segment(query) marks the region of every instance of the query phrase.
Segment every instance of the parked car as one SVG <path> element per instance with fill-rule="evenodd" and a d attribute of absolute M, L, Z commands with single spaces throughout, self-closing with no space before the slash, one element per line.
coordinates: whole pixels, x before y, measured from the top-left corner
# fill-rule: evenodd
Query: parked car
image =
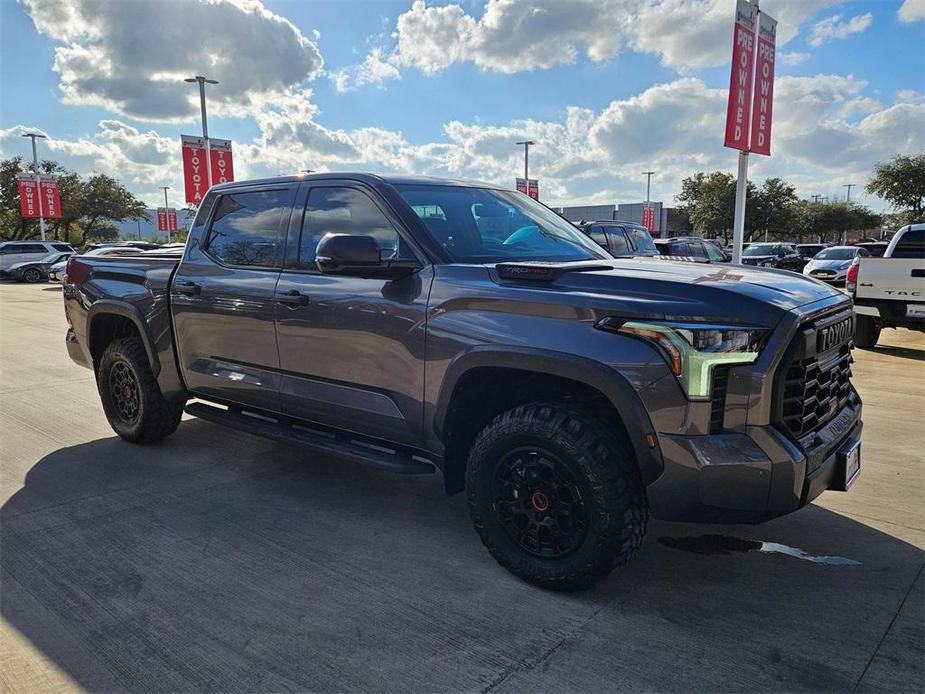
<path fill-rule="evenodd" d="M 50 254 L 56 253 L 74 252 L 73 248 L 67 243 L 51 241 L 10 241 L 0 243 L 0 278 L 8 277 L 8 271 L 13 265 L 41 260 Z"/>
<path fill-rule="evenodd" d="M 864 249 L 872 257 L 883 257 L 889 245 L 889 241 L 872 241 L 870 242 L 861 242 L 855 245 L 855 247 Z"/>
<path fill-rule="evenodd" d="M 808 261 L 821 251 L 829 247 L 829 244 L 820 243 L 818 244 L 797 244 L 796 247 L 798 253 L 802 256 L 804 260 Z"/>
<path fill-rule="evenodd" d="M 832 246 L 822 250 L 806 263 L 803 270 L 804 275 L 838 286 L 844 286 L 848 269 L 856 257 L 869 257 L 868 251 L 854 246 Z"/>
<path fill-rule="evenodd" d="M 728 262 L 732 259 L 713 243 L 697 237 L 677 237 L 665 239 L 656 239 L 655 244 L 660 254 L 664 256 L 693 258 L 705 262 L 723 263 Z"/>
<path fill-rule="evenodd" d="M 806 261 L 800 254 L 793 243 L 751 243 L 742 253 L 742 264 L 788 270 L 796 272 L 801 272 Z"/>
<path fill-rule="evenodd" d="M 882 329 L 901 327 L 925 332 L 925 223 L 904 226 L 893 236 L 882 258 L 857 256 L 847 274 L 847 290 L 853 294 L 856 318 L 854 341 L 858 347 L 868 349 L 876 346 Z"/>
<path fill-rule="evenodd" d="M 716 522 L 760 521 L 797 510 L 828 489 L 847 490 L 860 472 L 861 403 L 850 379 L 852 305 L 847 294 L 797 274 L 744 266 L 723 269 L 646 257 L 612 257 L 579 230 L 525 195 L 483 184 L 422 177 L 334 173 L 220 184 L 209 189 L 198 210 L 183 257 L 71 257 L 63 293 L 68 323 L 66 346 L 73 361 L 94 370 L 105 415 L 117 435 L 130 442 L 157 441 L 176 431 L 184 412 L 222 425 L 399 473 L 442 472 L 446 493 L 465 492 L 473 524 L 490 553 L 512 573 L 541 587 L 566 590 L 587 587 L 630 559 L 641 545 L 648 517 Z"/>
<path fill-rule="evenodd" d="M 35 283 L 44 281 L 48 281 L 49 277 L 50 268 L 57 263 L 66 263 L 67 259 L 75 253 L 71 251 L 66 252 L 58 252 L 52 253 L 37 261 L 17 263 L 11 266 L 6 272 L 8 277 L 18 282 Z"/>
<path fill-rule="evenodd" d="M 85 252 L 79 257 L 97 257 L 119 255 L 137 255 L 144 252 L 130 246 L 106 245 Z M 55 282 L 61 281 L 66 271 L 67 258 L 51 265 L 47 273 L 48 279 Z"/>
<path fill-rule="evenodd" d="M 658 252 L 646 227 L 628 222 L 606 220 L 602 221 L 581 222 L 576 226 L 614 257 L 639 256 L 657 256 Z"/>

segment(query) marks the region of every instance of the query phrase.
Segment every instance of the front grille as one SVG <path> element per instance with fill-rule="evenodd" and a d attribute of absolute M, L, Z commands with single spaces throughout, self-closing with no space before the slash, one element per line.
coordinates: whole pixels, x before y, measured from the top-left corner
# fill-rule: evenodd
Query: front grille
<path fill-rule="evenodd" d="M 714 368 L 712 377 L 710 433 L 721 433 L 723 429 L 729 370 L 729 366 L 720 366 Z"/>
<path fill-rule="evenodd" d="M 833 325 L 845 319 L 850 313 L 840 312 L 815 319 L 801 325 L 788 351 L 781 369 L 782 376 L 777 385 L 777 409 L 779 422 L 796 440 L 800 440 L 824 426 L 845 409 L 852 399 L 851 376 L 851 349 L 853 345 L 849 337 L 840 344 L 830 348 L 821 354 L 816 354 L 817 340 L 817 331 L 822 327 Z"/>

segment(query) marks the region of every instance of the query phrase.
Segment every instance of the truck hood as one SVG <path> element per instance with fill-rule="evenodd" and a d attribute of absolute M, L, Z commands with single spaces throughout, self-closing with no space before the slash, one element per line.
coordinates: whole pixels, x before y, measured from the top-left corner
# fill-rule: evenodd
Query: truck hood
<path fill-rule="evenodd" d="M 552 281 L 511 280 L 521 286 L 565 290 L 575 297 L 571 301 L 621 316 L 668 320 L 717 321 L 774 327 L 785 313 L 804 305 L 822 300 L 844 295 L 831 287 L 789 271 L 744 266 L 689 263 L 637 257 L 584 263 L 565 263 L 555 266 L 565 270 Z M 493 272 L 498 281 L 505 281 Z"/>

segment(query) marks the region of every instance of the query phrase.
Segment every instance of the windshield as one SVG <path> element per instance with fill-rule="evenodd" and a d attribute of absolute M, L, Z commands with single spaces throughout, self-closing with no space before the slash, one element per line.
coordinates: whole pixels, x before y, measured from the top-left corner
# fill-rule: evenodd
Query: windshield
<path fill-rule="evenodd" d="M 647 229 L 643 227 L 627 227 L 627 231 L 630 233 L 637 248 L 637 252 L 641 255 L 658 255 L 658 251 L 652 238 Z"/>
<path fill-rule="evenodd" d="M 456 263 L 486 263 L 531 260 L 554 261 L 577 261 L 607 258 L 606 252 L 591 239 L 547 208 L 523 194 L 510 191 L 439 185 L 396 185 L 397 190 Z"/>
<path fill-rule="evenodd" d="M 820 251 L 814 258 L 814 260 L 846 260 L 853 259 L 858 251 L 853 248 L 830 248 Z"/>
<path fill-rule="evenodd" d="M 751 244 L 743 251 L 743 256 L 766 256 L 770 255 L 777 256 L 778 252 L 779 246 L 775 244 L 765 244 Z"/>

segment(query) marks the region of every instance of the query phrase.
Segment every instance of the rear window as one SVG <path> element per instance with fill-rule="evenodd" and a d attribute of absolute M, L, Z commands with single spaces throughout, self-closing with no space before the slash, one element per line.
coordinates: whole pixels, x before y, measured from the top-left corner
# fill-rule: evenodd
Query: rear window
<path fill-rule="evenodd" d="M 263 267 L 279 267 L 281 263 L 280 227 L 284 212 L 288 212 L 292 192 L 287 189 L 238 192 L 221 195 L 217 203 L 205 250 L 214 258 L 229 265 Z"/>
<path fill-rule="evenodd" d="M 891 256 L 895 258 L 925 258 L 925 229 L 910 229 L 901 236 L 893 250 Z"/>
<path fill-rule="evenodd" d="M 57 251 L 66 252 L 73 252 L 72 248 L 69 244 L 53 243 L 52 248 Z"/>

